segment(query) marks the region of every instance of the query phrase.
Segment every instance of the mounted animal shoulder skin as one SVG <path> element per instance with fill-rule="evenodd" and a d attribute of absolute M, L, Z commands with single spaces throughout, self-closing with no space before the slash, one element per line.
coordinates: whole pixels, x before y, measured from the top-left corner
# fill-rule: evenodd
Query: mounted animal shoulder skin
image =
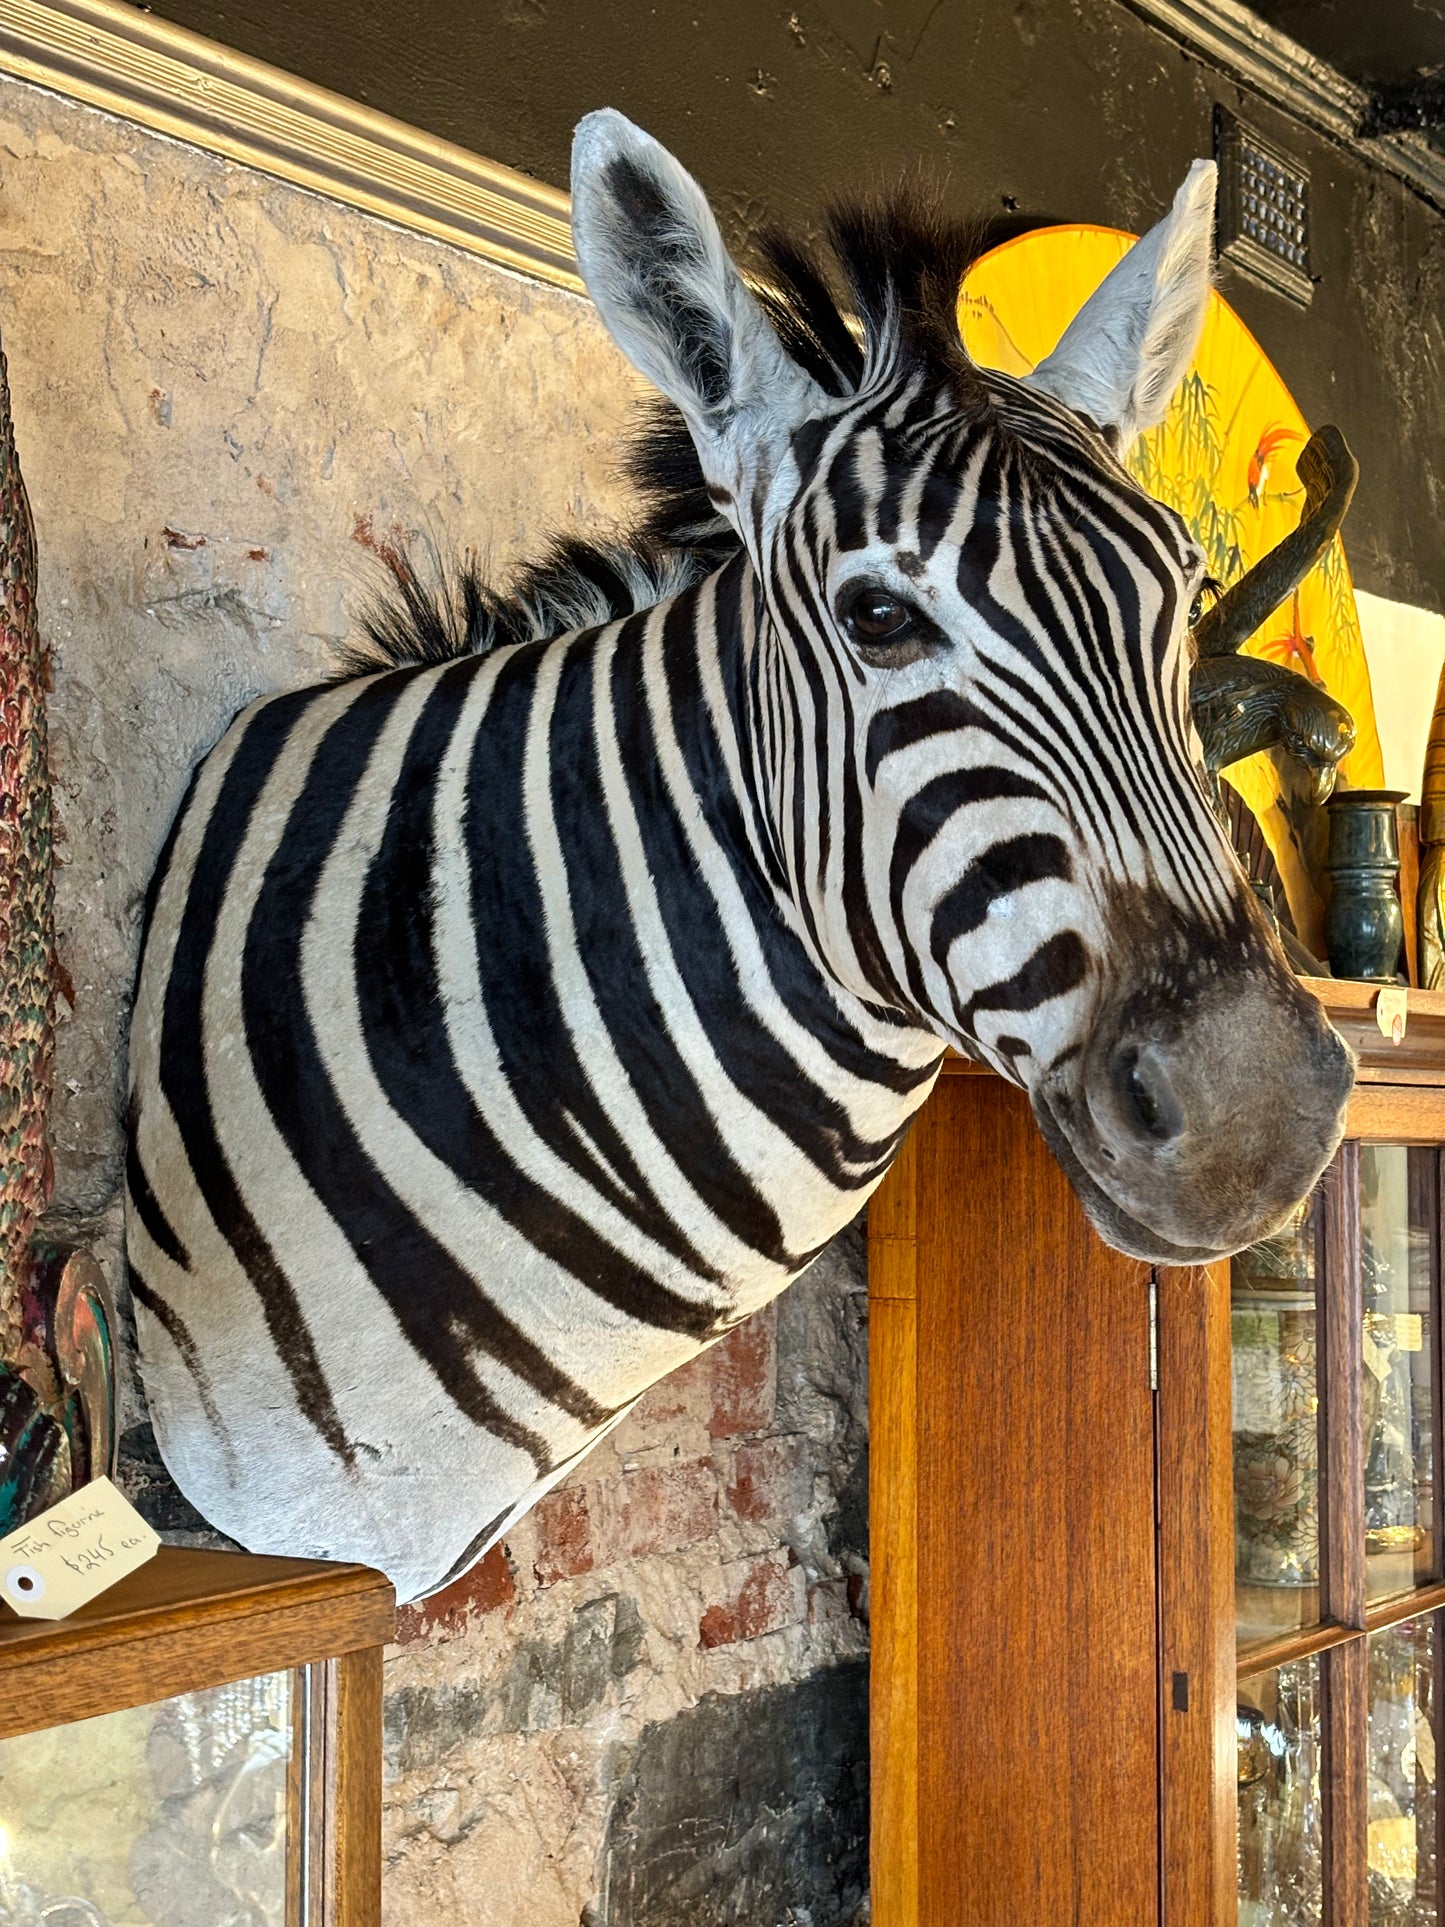
<path fill-rule="evenodd" d="M 639 447 L 640 519 L 625 535 L 556 545 L 510 583 L 428 586 L 402 562 L 399 597 L 338 680 L 251 706 L 201 766 L 159 862 L 132 1031 L 127 1233 L 145 1382 L 161 1450 L 180 1487 L 212 1522 L 248 1546 L 379 1564 L 411 1598 L 463 1572 L 656 1381 L 778 1293 L 860 1209 L 887 1168 L 951 1045 L 1019 1084 L 1101 1235 L 1144 1260 L 1207 1261 L 1269 1232 L 1308 1188 L 1338 1142 L 1351 1071 L 1347 1051 L 1291 976 L 1211 812 L 1190 745 L 1185 637 L 1203 560 L 1179 520 L 1130 480 L 1113 446 L 1156 414 L 1185 364 L 1208 287 L 1208 166 L 1105 284 L 1033 383 L 974 367 L 956 329 L 966 230 L 914 195 L 839 210 L 823 258 L 776 238 L 758 296 L 741 279 L 698 186 L 656 142 L 610 111 L 578 128 L 573 191 L 578 258 L 607 328 L 668 404 Z"/>

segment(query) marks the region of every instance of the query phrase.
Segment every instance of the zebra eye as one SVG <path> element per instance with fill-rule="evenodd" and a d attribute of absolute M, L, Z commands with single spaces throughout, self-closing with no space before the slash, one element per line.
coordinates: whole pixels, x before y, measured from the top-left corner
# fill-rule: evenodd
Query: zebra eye
<path fill-rule="evenodd" d="M 845 624 L 856 639 L 865 644 L 879 644 L 898 640 L 908 632 L 913 620 L 913 612 L 910 606 L 885 590 L 875 587 L 867 587 L 847 601 L 841 613 Z"/>

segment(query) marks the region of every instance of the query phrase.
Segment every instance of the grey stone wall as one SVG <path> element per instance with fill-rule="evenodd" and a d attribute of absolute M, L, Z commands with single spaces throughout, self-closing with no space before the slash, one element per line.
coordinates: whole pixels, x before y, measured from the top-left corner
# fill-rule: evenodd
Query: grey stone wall
<path fill-rule="evenodd" d="M 509 558 L 557 524 L 587 524 L 619 506 L 614 455 L 633 385 L 586 303 L 19 83 L 0 79 L 0 323 L 40 548 L 42 625 L 53 654 L 52 733 L 60 826 L 60 955 L 67 979 L 54 1124 L 56 1232 L 90 1245 L 121 1292 L 118 1191 L 123 1048 L 143 891 L 192 765 L 246 700 L 323 676 L 374 575 L 369 548 L 400 531 Z M 866 1346 L 862 1240 L 855 1229 L 775 1308 L 664 1386 L 464 1583 L 407 1618 L 387 1669 L 387 1919 L 392 1927 L 661 1927 L 661 1922 L 840 1927 L 862 1902 L 866 1829 Z M 206 1536 L 157 1463 L 138 1388 L 126 1372 L 124 1483 L 172 1538 Z"/>

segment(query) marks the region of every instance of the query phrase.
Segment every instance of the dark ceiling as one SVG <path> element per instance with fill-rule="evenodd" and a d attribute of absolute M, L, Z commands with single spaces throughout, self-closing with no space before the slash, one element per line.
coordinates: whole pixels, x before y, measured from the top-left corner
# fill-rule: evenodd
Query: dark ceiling
<path fill-rule="evenodd" d="M 1253 0 L 1254 9 L 1269 23 L 1370 92 L 1374 100 L 1372 131 L 1385 132 L 1408 127 L 1429 129 L 1438 141 L 1445 124 L 1445 0 Z"/>

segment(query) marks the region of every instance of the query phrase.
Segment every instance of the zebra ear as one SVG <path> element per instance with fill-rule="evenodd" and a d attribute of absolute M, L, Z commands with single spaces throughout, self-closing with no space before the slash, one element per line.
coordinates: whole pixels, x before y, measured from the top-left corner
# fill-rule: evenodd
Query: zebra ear
<path fill-rule="evenodd" d="M 700 187 L 666 150 L 616 111 L 603 110 L 587 114 L 575 131 L 572 164 L 572 212 L 575 246 L 587 287 L 611 335 L 631 363 L 681 409 L 693 436 L 711 491 L 744 504 L 775 469 L 793 429 L 826 404 L 821 390 L 786 352 L 731 259 Z"/>
<path fill-rule="evenodd" d="M 1212 235 L 1217 169 L 1212 161 L 1196 160 L 1176 196 L 1170 213 L 1128 251 L 1071 322 L 1054 351 L 1036 369 L 1028 381 L 1111 431 L 1121 448 L 1162 420 L 1194 354 L 1204 322 L 1211 286 Z"/>

